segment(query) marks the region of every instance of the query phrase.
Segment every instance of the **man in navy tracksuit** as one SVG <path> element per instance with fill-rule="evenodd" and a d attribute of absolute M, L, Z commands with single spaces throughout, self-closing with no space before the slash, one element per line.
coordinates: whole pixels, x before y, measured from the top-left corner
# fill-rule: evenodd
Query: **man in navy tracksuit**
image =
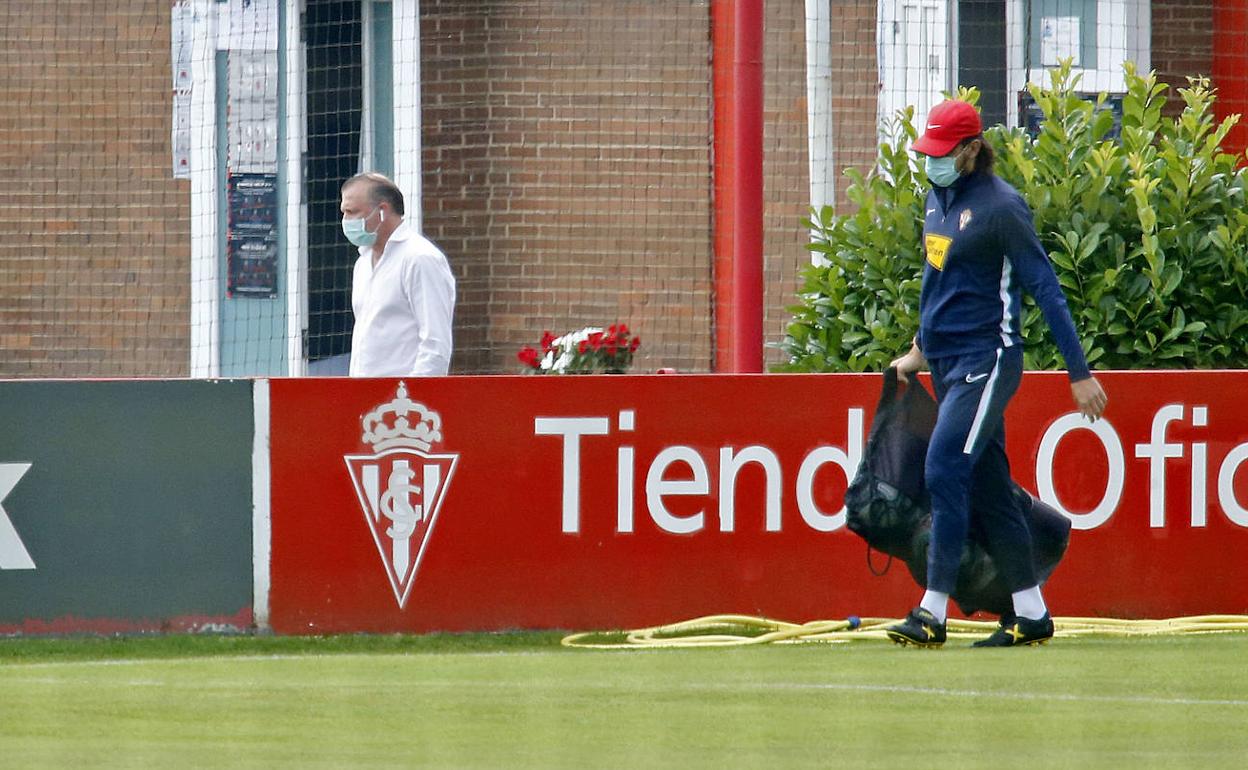
<path fill-rule="evenodd" d="M 1022 290 L 1034 297 L 1067 365 L 1077 409 L 1091 421 L 1101 417 L 1107 396 L 1089 370 L 1064 297 L 1046 253 L 1036 235 L 1030 209 L 1016 190 L 993 174 L 993 149 L 984 141 L 979 114 L 970 103 L 950 99 L 932 110 L 923 136 L 913 146 L 926 157 L 927 176 L 932 185 L 925 204 L 924 245 L 926 260 L 920 302 L 920 331 L 910 352 L 892 362 L 902 379 L 928 365 L 940 408 L 925 463 L 926 485 L 931 497 L 932 523 L 926 591 L 921 602 L 902 622 L 887 629 L 889 637 L 900 643 L 936 648 L 945 642 L 948 597 L 955 587 L 962 550 L 973 527 L 1013 594 L 1014 613 L 1004 616 L 996 632 L 974 646 L 1011 646 L 1044 642 L 1053 635 L 1053 624 L 1035 578 L 1029 530 L 1011 492 L 1009 463 L 1005 453 L 1004 412 L 1021 379 L 1023 364 L 1020 324 Z"/>

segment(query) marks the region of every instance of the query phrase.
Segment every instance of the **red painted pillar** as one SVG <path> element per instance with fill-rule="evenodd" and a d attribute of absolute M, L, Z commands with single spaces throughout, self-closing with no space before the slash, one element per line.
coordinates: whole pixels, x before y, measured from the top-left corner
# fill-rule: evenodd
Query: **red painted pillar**
<path fill-rule="evenodd" d="M 1217 101 L 1215 105 L 1215 115 L 1220 120 L 1231 114 L 1238 114 L 1242 117 L 1223 142 L 1224 151 L 1239 155 L 1241 163 L 1245 162 L 1244 152 L 1248 145 L 1248 49 L 1244 48 L 1248 35 L 1248 5 L 1242 0 L 1215 0 L 1213 24 L 1214 34 L 1213 49 L 1212 84 L 1217 90 Z"/>
<path fill-rule="evenodd" d="M 763 353 L 763 97 L 764 83 L 763 62 L 764 8 L 763 0 L 737 0 L 735 12 L 734 71 L 734 159 L 736 168 L 733 207 L 733 332 L 736 372 L 762 372 Z"/>
<path fill-rule="evenodd" d="M 735 8 L 736 0 L 713 0 L 711 8 L 712 45 L 713 131 L 713 222 L 714 370 L 721 373 L 735 371 L 735 348 L 733 342 L 733 193 L 735 189 L 735 164 L 732 144 L 733 108 L 733 64 Z"/>

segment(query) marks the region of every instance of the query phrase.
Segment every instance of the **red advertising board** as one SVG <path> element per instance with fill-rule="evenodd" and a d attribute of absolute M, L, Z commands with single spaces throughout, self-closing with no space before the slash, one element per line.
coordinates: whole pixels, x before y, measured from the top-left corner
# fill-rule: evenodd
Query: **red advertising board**
<path fill-rule="evenodd" d="M 865 543 L 844 528 L 843 494 L 861 453 L 879 389 L 880 375 L 671 375 L 667 376 L 474 377 L 398 380 L 294 379 L 271 381 L 272 518 L 270 624 L 282 633 L 637 627 L 715 613 L 748 613 L 794 620 L 903 614 L 921 595 L 902 563 L 880 578 L 868 568 Z M 1092 426 L 1073 415 L 1068 383 L 1061 373 L 1028 373 L 1008 415 L 1009 449 L 1017 481 L 1073 517 L 1071 549 L 1045 589 L 1054 614 L 1145 617 L 1248 612 L 1248 372 L 1099 374 L 1111 398 L 1106 418 Z"/>

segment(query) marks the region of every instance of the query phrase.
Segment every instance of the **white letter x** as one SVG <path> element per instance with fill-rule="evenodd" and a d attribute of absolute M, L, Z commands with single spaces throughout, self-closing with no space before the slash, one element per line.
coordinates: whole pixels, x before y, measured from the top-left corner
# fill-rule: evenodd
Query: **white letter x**
<path fill-rule="evenodd" d="M 0 463 L 0 570 L 35 569 L 36 567 L 2 505 L 4 499 L 22 477 L 31 468 L 31 463 Z"/>

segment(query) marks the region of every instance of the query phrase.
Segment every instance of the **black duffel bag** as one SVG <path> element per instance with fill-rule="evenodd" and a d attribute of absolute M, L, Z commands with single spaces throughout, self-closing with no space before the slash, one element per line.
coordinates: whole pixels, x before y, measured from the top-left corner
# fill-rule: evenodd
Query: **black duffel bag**
<path fill-rule="evenodd" d="M 846 493 L 847 527 L 865 540 L 869 548 L 902 559 L 920 587 L 926 584 L 927 556 L 931 525 L 930 504 L 924 481 L 925 458 L 938 407 L 926 389 L 915 379 L 901 393 L 895 369 L 884 372 L 884 384 L 860 466 Z M 957 584 L 951 596 L 965 615 L 981 610 L 1003 615 L 1012 609 L 1012 599 L 990 556 L 975 539 L 975 526 L 971 527 L 972 536 L 963 550 Z M 1029 528 L 1033 543 L 1033 558 L 1037 581 L 1044 584 L 1063 557 L 1068 546 L 1071 526 L 1068 519 L 1015 483 L 1011 490 Z"/>
<path fill-rule="evenodd" d="M 936 421 L 937 405 L 924 387 L 916 381 L 900 389 L 896 370 L 891 367 L 884 372 L 884 384 L 869 432 L 861 463 L 846 491 L 847 527 L 865 540 L 870 548 L 901 559 L 908 559 L 912 552 L 914 535 L 930 508 L 924 484 L 924 465 L 929 440 Z"/>

